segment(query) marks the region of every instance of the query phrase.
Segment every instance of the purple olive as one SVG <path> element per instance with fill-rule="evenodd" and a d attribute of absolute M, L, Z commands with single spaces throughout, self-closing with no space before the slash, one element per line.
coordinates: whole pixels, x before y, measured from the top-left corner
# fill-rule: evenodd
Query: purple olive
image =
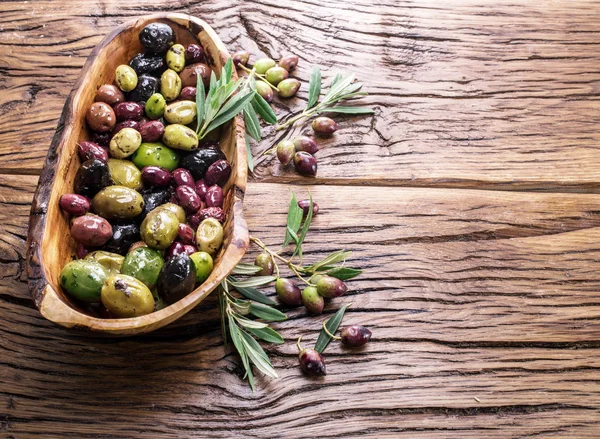
<path fill-rule="evenodd" d="M 307 349 L 302 349 L 299 355 L 299 362 L 300 366 L 304 373 L 311 376 L 322 376 L 326 375 L 326 368 L 324 360 L 320 353 L 315 350 L 310 348 L 305 348 Z"/>
<path fill-rule="evenodd" d="M 189 44 L 185 49 L 185 54 L 186 64 L 191 64 L 201 62 L 205 62 L 206 59 L 204 49 L 200 46 L 196 44 Z"/>
<path fill-rule="evenodd" d="M 155 142 L 159 140 L 162 136 L 164 132 L 164 127 L 163 123 L 157 120 L 152 121 L 148 121 L 144 123 L 140 123 L 139 131 L 142 137 L 143 142 Z"/>
<path fill-rule="evenodd" d="M 85 247 L 82 243 L 77 243 L 75 252 L 76 254 L 76 258 L 79 259 L 83 259 L 89 253 L 89 249 Z"/>
<path fill-rule="evenodd" d="M 342 281 L 338 279 L 331 276 L 324 276 L 319 279 L 316 285 L 317 290 L 319 295 L 324 297 L 329 298 L 339 297 L 343 295 L 347 292 L 347 288 L 346 284 Z"/>
<path fill-rule="evenodd" d="M 287 78 L 279 82 L 277 87 L 278 91 L 280 97 L 285 98 L 289 98 L 295 96 L 301 86 L 301 84 L 299 80 L 295 78 Z"/>
<path fill-rule="evenodd" d="M 78 216 L 85 215 L 90 209 L 90 203 L 89 199 L 81 195 L 75 194 L 65 194 L 60 197 L 59 203 L 60 207 L 67 213 L 74 216 Z"/>
<path fill-rule="evenodd" d="M 112 134 L 108 132 L 93 132 L 91 138 L 92 141 L 102 147 L 108 148 L 110 141 L 112 137 Z"/>
<path fill-rule="evenodd" d="M 196 87 L 191 86 L 187 86 L 182 89 L 179 96 L 179 99 L 183 100 L 187 100 L 195 102 L 196 100 Z"/>
<path fill-rule="evenodd" d="M 188 216 L 188 223 L 194 230 L 198 228 L 199 224 L 204 220 L 208 218 L 213 218 L 217 219 L 221 223 L 223 223 L 225 219 L 225 214 L 222 208 L 216 207 L 211 207 L 199 210 L 196 214 Z"/>
<path fill-rule="evenodd" d="M 229 163 L 225 160 L 221 159 L 216 161 L 209 166 L 204 177 L 204 180 L 208 186 L 216 185 L 221 186 L 225 185 L 231 174 L 231 167 Z"/>
<path fill-rule="evenodd" d="M 142 178 L 145 183 L 151 186 L 167 186 L 171 182 L 172 176 L 171 172 L 166 169 L 156 166 L 147 166 L 142 169 Z"/>
<path fill-rule="evenodd" d="M 346 327 L 342 328 L 340 333 L 341 337 L 341 342 L 345 345 L 355 347 L 359 347 L 365 345 L 370 339 L 373 333 L 368 329 L 361 325 L 353 325 Z"/>
<path fill-rule="evenodd" d="M 198 252 L 198 248 L 194 245 L 189 244 L 185 244 L 184 246 L 184 250 L 186 254 L 190 255 L 194 253 Z"/>
<path fill-rule="evenodd" d="M 185 244 L 193 244 L 194 242 L 194 229 L 189 225 L 184 223 L 180 223 L 178 227 L 178 236 L 181 242 Z"/>
<path fill-rule="evenodd" d="M 249 57 L 249 53 L 246 51 L 238 51 L 233 54 L 232 59 L 234 66 L 242 65 L 246 65 L 248 63 Z"/>
<path fill-rule="evenodd" d="M 265 276 L 269 276 L 273 274 L 274 269 L 274 265 L 273 258 L 267 253 L 262 253 L 256 256 L 255 263 L 256 266 L 261 267 L 261 271 L 258 272 L 257 275 Z"/>
<path fill-rule="evenodd" d="M 294 143 L 288 140 L 284 140 L 278 143 L 276 151 L 277 157 L 281 164 L 285 166 L 289 164 L 293 160 L 295 152 L 295 148 Z"/>
<path fill-rule="evenodd" d="M 195 186 L 196 193 L 200 196 L 203 202 L 204 201 L 209 187 L 203 179 L 196 181 Z"/>
<path fill-rule="evenodd" d="M 309 210 L 310 206 L 310 201 L 309 199 L 306 199 L 298 201 L 298 206 L 303 209 L 304 212 L 303 215 L 308 215 Z M 319 207 L 317 203 L 313 201 L 313 210 L 312 215 L 313 217 L 318 214 L 319 210 Z"/>
<path fill-rule="evenodd" d="M 97 159 L 107 163 L 108 157 L 108 151 L 97 144 L 93 142 L 87 141 L 82 141 L 78 143 L 78 152 L 82 162 L 92 159 Z"/>
<path fill-rule="evenodd" d="M 216 185 L 214 185 L 209 187 L 206 194 L 205 201 L 207 207 L 218 207 L 223 208 L 223 202 L 224 198 L 222 188 Z"/>
<path fill-rule="evenodd" d="M 278 63 L 279 66 L 287 70 L 288 72 L 293 70 L 297 65 L 299 60 L 298 56 L 294 55 L 287 55 L 280 59 Z"/>
<path fill-rule="evenodd" d="M 194 186 L 194 180 L 191 174 L 187 169 L 181 168 L 176 168 L 172 173 L 174 182 L 178 187 L 183 185 L 188 186 Z"/>
<path fill-rule="evenodd" d="M 275 289 L 278 297 L 281 302 L 286 305 L 293 306 L 300 306 L 302 303 L 302 297 L 300 289 L 290 279 L 278 278 L 275 284 Z"/>
<path fill-rule="evenodd" d="M 74 240 L 86 246 L 93 247 L 103 246 L 112 236 L 112 227 L 106 219 L 96 215 L 91 214 L 89 215 L 79 216 L 72 221 L 71 230 L 71 235 Z"/>
<path fill-rule="evenodd" d="M 309 313 L 313 314 L 318 315 L 322 313 L 324 308 L 324 300 L 322 296 L 318 294 L 317 288 L 313 287 L 307 287 L 302 290 L 301 295 L 303 305 L 305 306 Z"/>
<path fill-rule="evenodd" d="M 334 133 L 339 128 L 336 122 L 330 118 L 322 116 L 313 120 L 312 124 L 312 128 L 315 133 L 326 136 Z"/>
<path fill-rule="evenodd" d="M 166 261 L 175 256 L 185 253 L 185 248 L 183 243 L 175 241 L 165 250 L 164 258 L 165 260 Z"/>
<path fill-rule="evenodd" d="M 202 201 L 192 186 L 187 186 L 183 185 L 176 188 L 176 195 L 178 203 L 181 206 L 186 210 L 190 212 L 194 212 L 200 209 L 202 205 Z"/>
<path fill-rule="evenodd" d="M 312 137 L 305 136 L 297 136 L 292 140 L 295 147 L 296 151 L 303 151 L 311 154 L 315 154 L 319 149 L 317 144 Z"/>
<path fill-rule="evenodd" d="M 135 102 L 122 102 L 114 105 L 114 112 L 116 117 L 118 121 L 129 120 L 138 120 L 142 117 L 144 113 L 144 109 L 139 103 Z"/>
<path fill-rule="evenodd" d="M 294 158 L 294 165 L 297 171 L 301 174 L 307 176 L 316 176 L 317 170 L 317 162 L 314 156 L 304 151 L 300 151 L 295 153 Z"/>

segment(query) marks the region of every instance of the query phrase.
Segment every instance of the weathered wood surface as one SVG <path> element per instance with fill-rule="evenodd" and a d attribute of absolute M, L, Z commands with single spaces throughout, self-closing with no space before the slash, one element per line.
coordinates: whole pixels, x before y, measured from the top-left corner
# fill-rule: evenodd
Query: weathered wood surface
<path fill-rule="evenodd" d="M 597 438 L 600 426 L 600 195 L 583 193 L 599 191 L 600 168 L 597 161 L 600 13 L 597 2 L 384 2 L 244 1 L 171 2 L 61 1 L 1 1 L 0 7 L 0 223 L 0 437 L 14 439 L 42 437 L 113 438 L 302 438 L 318 436 L 344 438 Z M 279 115 L 303 108 L 311 64 L 357 72 L 371 95 L 367 101 L 378 109 L 375 118 L 343 119 L 340 130 L 319 153 L 319 179 L 306 181 L 263 156 L 257 160 L 256 178 L 249 182 L 245 208 L 250 231 L 274 246 L 281 240 L 289 190 L 306 195 L 307 183 L 322 209 L 307 240 L 307 259 L 342 247 L 354 251 L 350 264 L 364 266 L 366 274 L 350 282 L 351 294 L 328 305 L 323 317 L 311 317 L 300 309 L 289 312 L 289 320 L 276 325 L 288 342 L 268 349 L 281 379 L 260 379 L 256 394 L 240 379 L 239 359 L 223 347 L 214 297 L 172 325 L 146 336 L 119 340 L 93 339 L 52 326 L 37 313 L 28 295 L 24 265 L 26 225 L 34 189 L 64 101 L 92 47 L 116 25 L 141 14 L 164 10 L 188 12 L 208 20 L 231 50 L 243 47 L 257 56 L 297 52 L 302 58 L 296 74 L 304 83 L 300 98 L 274 104 Z M 375 341 L 356 353 L 332 345 L 327 351 L 328 376 L 309 381 L 299 372 L 293 341 L 302 333 L 307 344 L 314 342 L 321 322 L 346 301 L 353 301 L 345 321 L 371 326 Z M 273 133 L 254 149 L 257 156 L 282 136 L 304 131 L 301 126 L 285 133 Z"/>

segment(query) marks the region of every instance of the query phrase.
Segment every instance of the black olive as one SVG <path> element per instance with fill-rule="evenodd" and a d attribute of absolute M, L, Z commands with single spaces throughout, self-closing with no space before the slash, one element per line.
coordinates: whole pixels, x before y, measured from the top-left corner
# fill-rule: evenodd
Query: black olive
<path fill-rule="evenodd" d="M 141 75 L 138 79 L 138 83 L 135 89 L 128 93 L 128 100 L 132 102 L 142 102 L 144 103 L 158 90 L 158 79 L 151 76 L 145 75 Z"/>
<path fill-rule="evenodd" d="M 141 194 L 144 200 L 144 208 L 141 213 L 141 214 L 136 217 L 137 221 L 142 221 L 150 211 L 161 205 L 169 202 L 173 193 L 169 188 L 154 188 L 150 189 L 147 189 L 141 192 Z"/>
<path fill-rule="evenodd" d="M 195 180 L 198 180 L 203 178 L 210 165 L 216 161 L 221 159 L 225 159 L 224 153 L 215 146 L 211 146 L 206 148 L 197 150 L 185 156 L 181 161 L 180 166 L 190 171 Z"/>
<path fill-rule="evenodd" d="M 102 189 L 111 184 L 111 180 L 107 163 L 97 159 L 91 159 L 84 162 L 77 171 L 74 181 L 74 189 L 75 193 L 91 198 Z"/>
<path fill-rule="evenodd" d="M 195 268 L 192 261 L 186 253 L 184 253 L 172 257 L 166 261 L 159 275 L 157 286 L 157 290 L 161 298 L 170 305 L 186 296 L 194 289 L 196 278 Z"/>
<path fill-rule="evenodd" d="M 129 63 L 138 76 L 145 74 L 158 77 L 165 71 L 167 67 L 164 58 L 160 55 L 153 54 L 149 53 L 140 53 L 131 59 Z"/>
<path fill-rule="evenodd" d="M 142 29 L 139 34 L 140 43 L 148 50 L 159 53 L 163 53 L 169 49 L 169 47 L 173 45 L 175 38 L 174 33 L 172 28 L 166 24 L 162 23 L 151 23 Z"/>
<path fill-rule="evenodd" d="M 134 223 L 127 223 L 117 224 L 113 223 L 112 226 L 113 234 L 109 241 L 104 245 L 103 250 L 120 254 L 125 255 L 131 246 L 136 242 L 140 241 L 140 230 L 138 225 Z"/>

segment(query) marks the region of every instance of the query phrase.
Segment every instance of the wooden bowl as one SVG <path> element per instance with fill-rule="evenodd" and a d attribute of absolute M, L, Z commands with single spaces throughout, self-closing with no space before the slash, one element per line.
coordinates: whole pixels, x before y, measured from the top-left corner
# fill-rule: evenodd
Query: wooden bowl
<path fill-rule="evenodd" d="M 75 244 L 70 235 L 69 218 L 58 206 L 61 194 L 73 192 L 73 179 L 80 164 L 75 143 L 90 136 L 83 115 L 93 102 L 97 88 L 104 83 L 113 83 L 115 68 L 121 64 L 127 64 L 130 58 L 143 50 L 138 38 L 138 31 L 151 22 L 168 23 L 176 33 L 176 42 L 183 44 L 200 42 L 206 51 L 209 64 L 219 78 L 221 69 L 230 55 L 217 35 L 204 21 L 188 15 L 167 13 L 145 16 L 121 26 L 106 37 L 94 49 L 88 58 L 76 83 L 66 102 L 46 159 L 33 200 L 29 225 L 27 259 L 28 285 L 36 305 L 44 317 L 60 326 L 83 329 L 111 335 L 130 335 L 148 332 L 169 324 L 189 311 L 209 295 L 232 270 L 247 250 L 249 237 L 242 210 L 242 204 L 247 178 L 247 162 L 243 121 L 238 117 L 223 127 L 219 145 L 232 166 L 232 174 L 224 190 L 226 194 L 224 207 L 227 217 L 225 224 L 225 243 L 215 259 L 214 269 L 208 279 L 198 288 L 181 300 L 159 311 L 137 318 L 107 319 L 90 316 L 59 287 L 59 275 L 64 265 L 72 259 L 75 252 Z"/>

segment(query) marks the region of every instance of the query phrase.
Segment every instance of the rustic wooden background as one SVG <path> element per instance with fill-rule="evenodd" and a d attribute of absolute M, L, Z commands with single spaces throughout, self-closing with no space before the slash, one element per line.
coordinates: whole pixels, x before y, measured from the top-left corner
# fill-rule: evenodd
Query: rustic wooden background
<path fill-rule="evenodd" d="M 0 9 L 0 438 L 313 438 L 596 438 L 600 436 L 600 114 L 600 4 L 584 1 L 458 2 L 374 0 L 232 1 L 2 0 Z M 271 245 L 280 242 L 290 188 L 305 196 L 308 183 L 322 208 L 307 243 L 311 259 L 341 247 L 354 251 L 351 263 L 366 268 L 364 275 L 350 283 L 351 294 L 330 304 L 323 317 L 309 317 L 300 308 L 278 326 L 288 343 L 268 349 L 281 379 L 261 379 L 255 394 L 241 381 L 238 357 L 224 350 L 214 299 L 173 325 L 147 336 L 128 339 L 92 339 L 54 327 L 40 317 L 29 299 L 24 271 L 26 231 L 30 202 L 62 105 L 92 47 L 115 26 L 138 15 L 164 10 L 188 12 L 209 21 L 230 49 L 245 48 L 256 56 L 295 53 L 302 59 L 295 75 L 304 82 L 299 98 L 274 104 L 281 117 L 303 108 L 311 65 L 319 64 L 329 77 L 335 69 L 355 72 L 363 80 L 376 116 L 341 120 L 341 129 L 319 154 L 319 178 L 310 182 L 264 158 L 257 160 L 256 177 L 249 182 L 246 213 L 251 231 Z M 357 353 L 333 345 L 327 350 L 328 374 L 324 379 L 307 379 L 299 372 L 293 340 L 303 333 L 307 343 L 314 341 L 322 321 L 346 301 L 353 301 L 345 322 L 371 326 L 375 341 Z M 306 130 L 302 125 L 285 133 L 273 133 L 254 149 L 256 157 L 279 139 Z"/>

